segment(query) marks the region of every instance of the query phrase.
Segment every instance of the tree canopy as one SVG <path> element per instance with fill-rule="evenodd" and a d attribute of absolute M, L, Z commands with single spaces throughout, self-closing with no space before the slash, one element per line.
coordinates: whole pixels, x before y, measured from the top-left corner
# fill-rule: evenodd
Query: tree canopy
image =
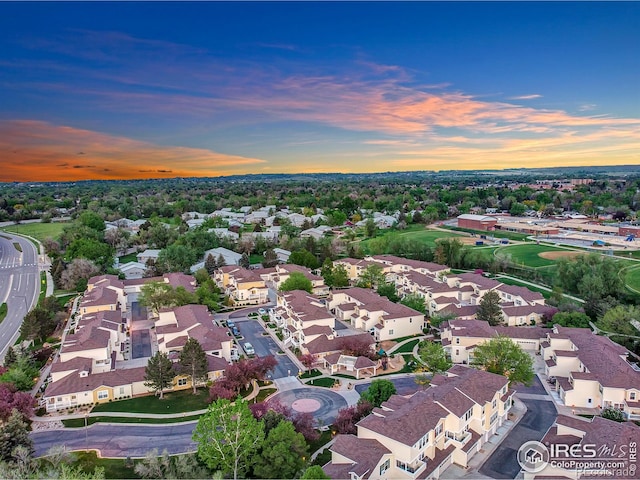
<path fill-rule="evenodd" d="M 219 470 L 226 475 L 231 475 L 236 480 L 247 472 L 256 454 L 263 445 L 264 437 L 264 432 L 262 423 L 255 419 L 245 401 L 238 398 L 233 402 L 226 399 L 219 399 L 210 404 L 206 413 L 201 416 L 193 433 L 193 439 L 197 444 L 197 455 L 211 470 Z"/>
<path fill-rule="evenodd" d="M 384 379 L 375 379 L 366 390 L 362 392 L 361 399 L 369 403 L 375 407 L 380 407 L 383 402 L 387 401 L 390 397 L 396 393 L 395 385 L 391 381 Z"/>
<path fill-rule="evenodd" d="M 476 346 L 473 352 L 474 363 L 482 367 L 489 372 L 505 376 L 509 379 L 510 384 L 519 383 L 526 385 L 531 385 L 534 377 L 533 360 L 531 356 L 525 352 L 521 347 L 508 337 L 502 336 L 498 336 Z"/>
<path fill-rule="evenodd" d="M 280 286 L 280 290 L 282 291 L 303 290 L 311 293 L 313 289 L 312 283 L 303 273 L 299 272 L 292 272 L 287 280 L 284 281 Z"/>
<path fill-rule="evenodd" d="M 196 386 L 200 382 L 207 381 L 208 365 L 206 355 L 199 342 L 194 338 L 190 337 L 180 353 L 180 368 L 183 373 L 187 373 L 192 378 L 193 394 L 197 392 Z"/>
<path fill-rule="evenodd" d="M 159 351 L 149 359 L 145 371 L 145 380 L 144 385 L 151 388 L 157 392 L 159 392 L 159 397 L 163 399 L 163 391 L 171 385 L 175 375 L 173 364 L 166 353 Z"/>
<path fill-rule="evenodd" d="M 452 363 L 448 357 L 444 348 L 441 343 L 431 342 L 433 341 L 424 340 L 418 344 L 418 354 L 424 366 L 424 370 L 431 372 L 435 374 L 444 372 L 451 368 Z"/>

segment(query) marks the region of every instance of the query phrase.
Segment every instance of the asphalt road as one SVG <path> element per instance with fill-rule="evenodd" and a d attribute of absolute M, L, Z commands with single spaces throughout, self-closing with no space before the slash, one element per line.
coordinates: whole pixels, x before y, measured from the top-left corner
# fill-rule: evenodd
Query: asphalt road
<path fill-rule="evenodd" d="M 85 450 L 88 446 L 92 449 L 99 449 L 101 457 L 144 457 L 148 451 L 156 448 L 161 452 L 165 449 L 171 454 L 176 454 L 195 451 L 197 448 L 195 443 L 190 439 L 196 424 L 196 421 L 187 423 L 175 425 L 127 425 L 98 423 L 85 428 L 40 431 L 31 433 L 35 449 L 35 456 L 43 456 L 52 446 L 63 445 L 70 451 L 77 450 Z"/>
<path fill-rule="evenodd" d="M 272 379 L 276 379 L 291 376 L 297 376 L 299 371 L 297 367 L 291 359 L 286 355 L 278 355 L 279 347 L 269 335 L 264 335 L 265 331 L 258 321 L 250 320 L 246 318 L 240 319 L 234 318 L 234 322 L 239 329 L 242 336 L 238 341 L 241 347 L 247 342 L 251 343 L 254 348 L 256 356 L 261 357 L 271 355 L 275 357 L 278 363 L 271 375 Z"/>
<path fill-rule="evenodd" d="M 527 407 L 527 411 L 523 417 L 480 468 L 480 473 L 489 477 L 499 479 L 514 479 L 520 472 L 521 468 L 517 461 L 517 453 L 519 448 L 528 441 L 535 440 L 539 442 L 556 419 L 557 413 L 553 400 L 520 399 Z M 537 395 L 547 395 L 537 376 L 534 383 L 531 387 L 516 387 L 517 392 Z"/>
<path fill-rule="evenodd" d="M 0 325 L 0 357 L 4 356 L 8 347 L 14 344 L 19 334 L 19 330 L 25 315 L 36 305 L 40 290 L 40 277 L 38 263 L 38 255 L 35 245 L 25 238 L 0 231 L 0 304 L 7 302 L 7 315 Z M 20 244 L 21 252 L 15 247 L 14 243 Z"/>

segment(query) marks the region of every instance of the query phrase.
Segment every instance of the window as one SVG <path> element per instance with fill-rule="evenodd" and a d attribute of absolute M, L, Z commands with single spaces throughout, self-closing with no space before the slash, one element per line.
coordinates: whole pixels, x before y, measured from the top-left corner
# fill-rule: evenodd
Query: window
<path fill-rule="evenodd" d="M 380 475 L 383 475 L 390 467 L 390 459 L 387 459 L 380 467 Z"/>
<path fill-rule="evenodd" d="M 124 395 L 125 391 L 125 387 L 120 387 L 119 390 L 119 395 Z"/>
<path fill-rule="evenodd" d="M 630 400 L 635 400 L 636 398 L 636 393 L 634 392 L 630 392 Z"/>
<path fill-rule="evenodd" d="M 443 425 L 441 422 L 436 428 L 435 433 L 436 437 L 437 437 L 442 434 L 443 429 Z"/>
<path fill-rule="evenodd" d="M 456 344 L 460 344 L 460 338 L 458 337 L 456 337 Z"/>
<path fill-rule="evenodd" d="M 183 386 L 187 384 L 187 378 L 180 378 L 177 383 L 178 386 Z"/>
<path fill-rule="evenodd" d="M 394 332 L 393 329 L 390 329 L 389 331 L 389 335 L 393 335 Z"/>
<path fill-rule="evenodd" d="M 472 409 L 471 409 L 465 413 L 464 420 L 466 421 L 470 419 L 472 415 Z"/>
<path fill-rule="evenodd" d="M 492 408 L 494 408 L 495 409 L 497 405 L 497 401 L 495 398 L 492 403 Z"/>
<path fill-rule="evenodd" d="M 102 391 L 98 391 L 97 396 L 98 400 L 102 400 L 107 399 L 109 395 L 107 390 L 100 390 Z"/>

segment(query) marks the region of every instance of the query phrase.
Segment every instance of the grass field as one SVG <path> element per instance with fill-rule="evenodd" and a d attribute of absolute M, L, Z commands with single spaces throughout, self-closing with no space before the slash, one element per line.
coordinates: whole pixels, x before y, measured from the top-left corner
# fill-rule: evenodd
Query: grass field
<path fill-rule="evenodd" d="M 557 261 L 543 258 L 538 254 L 545 252 L 564 252 L 567 250 L 551 246 L 532 244 L 524 244 L 522 245 L 517 245 L 501 247 L 498 251 L 506 254 L 510 254 L 514 262 L 523 264 L 530 267 L 542 267 L 544 266 L 555 265 Z"/>
<path fill-rule="evenodd" d="M 631 289 L 636 292 L 640 292 L 640 265 L 636 266 L 638 267 L 633 267 L 628 269 L 625 274 L 623 279 L 627 286 Z"/>
<path fill-rule="evenodd" d="M 91 425 L 95 423 L 113 423 L 136 424 L 167 424 L 198 420 L 200 415 L 185 416 L 181 417 L 157 418 L 123 417 L 117 417 L 105 416 L 89 417 L 87 420 L 87 425 Z M 66 428 L 84 428 L 85 425 L 84 418 L 78 418 L 74 419 L 68 419 L 61 421 Z"/>
<path fill-rule="evenodd" d="M 57 239 L 61 235 L 63 228 L 69 223 L 59 222 L 53 223 L 34 223 L 13 225 L 1 228 L 3 230 L 9 232 L 22 234 L 25 235 L 30 236 L 40 241 L 42 241 L 47 238 Z"/>
<path fill-rule="evenodd" d="M 199 389 L 195 396 L 190 389 L 175 392 L 165 393 L 162 401 L 157 397 L 152 395 L 96 405 L 92 410 L 92 413 L 107 412 L 123 412 L 142 413 L 165 414 L 188 412 L 205 409 L 209 406 L 209 392 L 205 389 Z"/>
<path fill-rule="evenodd" d="M 137 261 L 137 253 L 133 253 L 119 257 L 119 260 L 120 264 L 124 264 L 130 262 Z"/>
<path fill-rule="evenodd" d="M 95 451 L 89 452 L 74 452 L 75 460 L 71 465 L 81 467 L 86 472 L 93 472 L 96 467 L 104 467 L 105 479 L 137 479 L 142 478 L 135 473 L 133 466 L 127 467 L 125 459 L 120 459 L 98 458 Z"/>

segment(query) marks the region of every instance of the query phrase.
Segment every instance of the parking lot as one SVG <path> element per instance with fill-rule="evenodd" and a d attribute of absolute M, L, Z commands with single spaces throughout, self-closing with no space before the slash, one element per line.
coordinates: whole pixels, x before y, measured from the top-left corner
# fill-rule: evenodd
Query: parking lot
<path fill-rule="evenodd" d="M 241 337 L 236 339 L 241 348 L 247 342 L 251 343 L 255 351 L 256 356 L 260 357 L 272 355 L 276 358 L 278 364 L 272 373 L 272 379 L 276 379 L 291 376 L 297 376 L 299 370 L 293 361 L 285 354 L 279 355 L 280 348 L 272 338 L 265 331 L 261 325 L 257 320 L 251 320 L 245 317 L 243 318 L 234 318 L 233 320 L 240 331 Z"/>

